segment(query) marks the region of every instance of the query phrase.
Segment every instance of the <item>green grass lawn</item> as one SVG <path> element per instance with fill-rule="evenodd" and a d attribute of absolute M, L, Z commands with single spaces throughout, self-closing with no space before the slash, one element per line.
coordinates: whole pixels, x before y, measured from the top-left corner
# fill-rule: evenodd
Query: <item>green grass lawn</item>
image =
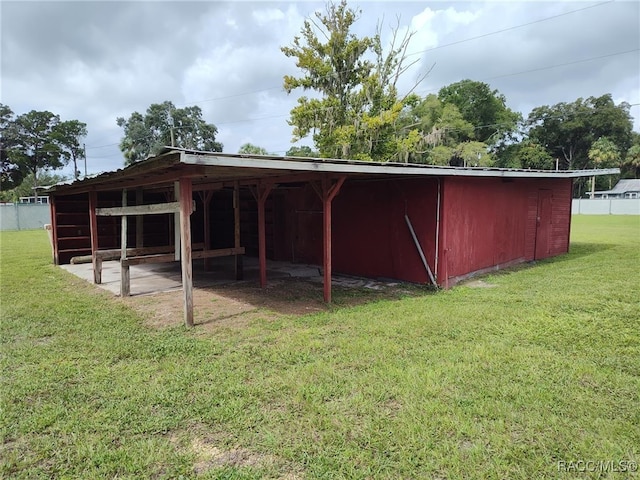
<path fill-rule="evenodd" d="M 1 233 L 1 431 L 0 474 L 5 478 L 324 478 L 432 478 L 437 479 L 634 478 L 637 473 L 617 472 L 625 461 L 640 462 L 640 217 L 579 217 L 573 219 L 571 254 L 484 278 L 493 288 L 464 287 L 333 309 L 308 316 L 255 319 L 245 328 L 153 330 L 120 301 L 52 265 L 45 231 Z M 575 461 L 602 462 L 605 471 L 566 471 Z"/>

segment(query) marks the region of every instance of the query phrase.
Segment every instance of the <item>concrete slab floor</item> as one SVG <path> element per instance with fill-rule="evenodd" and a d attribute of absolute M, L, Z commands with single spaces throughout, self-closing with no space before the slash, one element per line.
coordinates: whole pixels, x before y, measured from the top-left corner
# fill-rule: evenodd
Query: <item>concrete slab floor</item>
<path fill-rule="evenodd" d="M 166 263 L 136 265 L 130 267 L 130 287 L 131 295 L 144 295 L 182 289 L 180 262 Z M 193 280 L 195 288 L 202 288 L 232 283 L 236 283 L 233 256 L 210 259 L 210 267 L 209 271 L 204 271 L 204 260 L 193 260 Z M 267 279 L 284 278 L 288 277 L 311 278 L 315 277 L 322 280 L 320 267 L 286 262 L 267 261 Z M 103 262 L 102 279 L 100 287 L 116 295 L 120 295 L 120 265 L 118 260 Z M 89 282 L 93 283 L 93 272 L 92 263 L 60 265 L 63 269 Z M 257 258 L 244 256 L 243 261 L 244 281 L 259 282 L 259 266 Z"/>
<path fill-rule="evenodd" d="M 130 287 L 131 295 L 148 295 L 156 293 L 178 290 L 182 289 L 180 261 L 169 263 L 136 265 L 130 267 Z M 234 257 L 211 258 L 209 271 L 204 271 L 204 260 L 193 260 L 193 279 L 195 289 L 235 283 Z M 288 278 L 295 277 L 319 283 L 323 282 L 322 270 L 319 266 L 267 260 L 267 281 L 279 278 Z M 380 281 L 364 278 L 339 275 L 332 275 L 332 285 L 350 288 L 364 288 L 378 290 L 388 287 L 398 286 L 397 282 Z M 116 295 L 120 295 L 120 261 L 103 261 L 102 283 L 98 286 Z M 244 256 L 243 260 L 244 282 L 259 283 L 259 266 L 257 258 Z M 93 282 L 93 272 L 91 263 L 79 264 L 60 265 L 63 269 L 91 283 Z"/>

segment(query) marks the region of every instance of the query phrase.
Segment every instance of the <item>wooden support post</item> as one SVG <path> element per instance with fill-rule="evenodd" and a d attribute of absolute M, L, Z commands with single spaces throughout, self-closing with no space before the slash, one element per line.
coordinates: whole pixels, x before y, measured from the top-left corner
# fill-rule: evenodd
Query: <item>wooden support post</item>
<path fill-rule="evenodd" d="M 59 253 L 58 244 L 57 225 L 56 202 L 56 196 L 50 196 L 49 199 L 50 206 L 51 224 L 51 228 L 53 251 L 53 260 L 55 265 L 59 265 Z"/>
<path fill-rule="evenodd" d="M 331 232 L 332 200 L 339 192 L 346 178 L 341 176 L 334 184 L 327 176 L 323 176 L 320 189 L 315 186 L 316 191 L 321 190 L 319 192 L 323 205 L 323 256 L 324 288 L 324 301 L 330 304 L 331 300 L 332 249 Z"/>
<path fill-rule="evenodd" d="M 97 192 L 93 190 L 89 192 L 89 205 L 90 227 L 90 234 L 92 257 L 92 262 L 94 282 L 96 284 L 101 284 L 102 260 L 98 258 L 97 253 L 96 253 L 99 247 L 98 242 L 98 234 L 96 210 L 97 206 Z"/>
<path fill-rule="evenodd" d="M 235 181 L 234 184 L 233 203 L 234 213 L 234 248 L 239 249 L 241 241 L 240 238 L 240 192 L 239 181 Z M 235 276 L 236 280 L 243 280 L 243 256 L 236 254 L 235 257 Z"/>
<path fill-rule="evenodd" d="M 128 217 L 122 214 L 121 219 L 121 297 L 130 296 L 130 273 L 129 266 L 124 264 L 123 260 L 126 259 L 127 239 L 127 229 Z M 122 205 L 123 207 L 127 206 L 127 190 L 123 188 L 122 195 Z"/>
<path fill-rule="evenodd" d="M 191 234 L 191 226 L 190 217 L 193 205 L 192 200 L 192 185 L 191 178 L 181 178 L 179 182 L 180 202 L 180 220 L 179 224 L 181 253 L 182 278 L 184 299 L 184 319 L 186 327 L 192 327 L 194 324 L 193 301 L 192 255 Z"/>
<path fill-rule="evenodd" d="M 136 248 L 142 248 L 144 241 L 143 242 L 144 234 L 143 225 L 144 215 L 138 215 L 135 220 L 136 224 Z M 143 205 L 143 190 L 141 186 L 136 189 L 136 205 Z"/>
<path fill-rule="evenodd" d="M 213 193 L 210 189 L 209 191 L 202 191 L 198 192 L 203 204 L 204 245 L 204 250 L 206 251 L 211 249 L 210 215 L 210 204 Z M 210 259 L 205 257 L 204 262 L 204 270 L 209 272 L 210 266 Z"/>
<path fill-rule="evenodd" d="M 272 188 L 272 184 L 258 184 L 254 193 L 253 194 L 257 202 L 258 216 L 259 256 L 260 278 L 260 284 L 263 289 L 266 285 L 266 238 L 265 215 L 265 206 L 266 200 Z"/>
<path fill-rule="evenodd" d="M 174 234 L 175 256 L 175 260 L 178 261 L 180 260 L 181 249 L 180 244 L 180 213 L 178 212 L 174 214 Z M 180 182 L 176 181 L 174 184 L 174 200 L 179 202 L 181 198 L 180 193 Z"/>

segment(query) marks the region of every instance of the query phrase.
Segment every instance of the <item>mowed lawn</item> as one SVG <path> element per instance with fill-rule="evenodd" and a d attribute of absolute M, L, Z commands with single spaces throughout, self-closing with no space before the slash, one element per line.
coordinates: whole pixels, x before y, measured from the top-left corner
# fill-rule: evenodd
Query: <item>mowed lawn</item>
<path fill-rule="evenodd" d="M 571 254 L 482 279 L 492 288 L 457 287 L 449 291 L 413 293 L 400 300 L 381 300 L 354 307 L 334 307 L 318 315 L 276 317 L 270 312 L 242 327 L 153 330 L 119 300 L 51 265 L 48 240 L 45 231 L 1 233 L 1 429 L 0 476 L 7 478 L 286 478 L 428 478 L 439 479 L 636 478 L 632 462 L 640 462 L 640 217 L 579 217 L 573 218 Z"/>

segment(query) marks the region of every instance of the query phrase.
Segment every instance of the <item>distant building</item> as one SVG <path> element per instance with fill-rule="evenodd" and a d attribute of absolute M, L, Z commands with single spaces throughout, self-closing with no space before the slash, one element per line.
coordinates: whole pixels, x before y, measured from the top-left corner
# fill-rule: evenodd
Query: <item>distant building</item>
<path fill-rule="evenodd" d="M 49 204 L 49 197 L 47 196 L 29 196 L 25 197 L 20 197 L 19 199 L 19 203 L 24 204 Z"/>
<path fill-rule="evenodd" d="M 640 179 L 622 179 L 615 185 L 613 189 L 606 191 L 597 191 L 589 194 L 592 198 L 599 199 L 605 199 L 622 198 L 633 199 L 640 198 Z"/>

